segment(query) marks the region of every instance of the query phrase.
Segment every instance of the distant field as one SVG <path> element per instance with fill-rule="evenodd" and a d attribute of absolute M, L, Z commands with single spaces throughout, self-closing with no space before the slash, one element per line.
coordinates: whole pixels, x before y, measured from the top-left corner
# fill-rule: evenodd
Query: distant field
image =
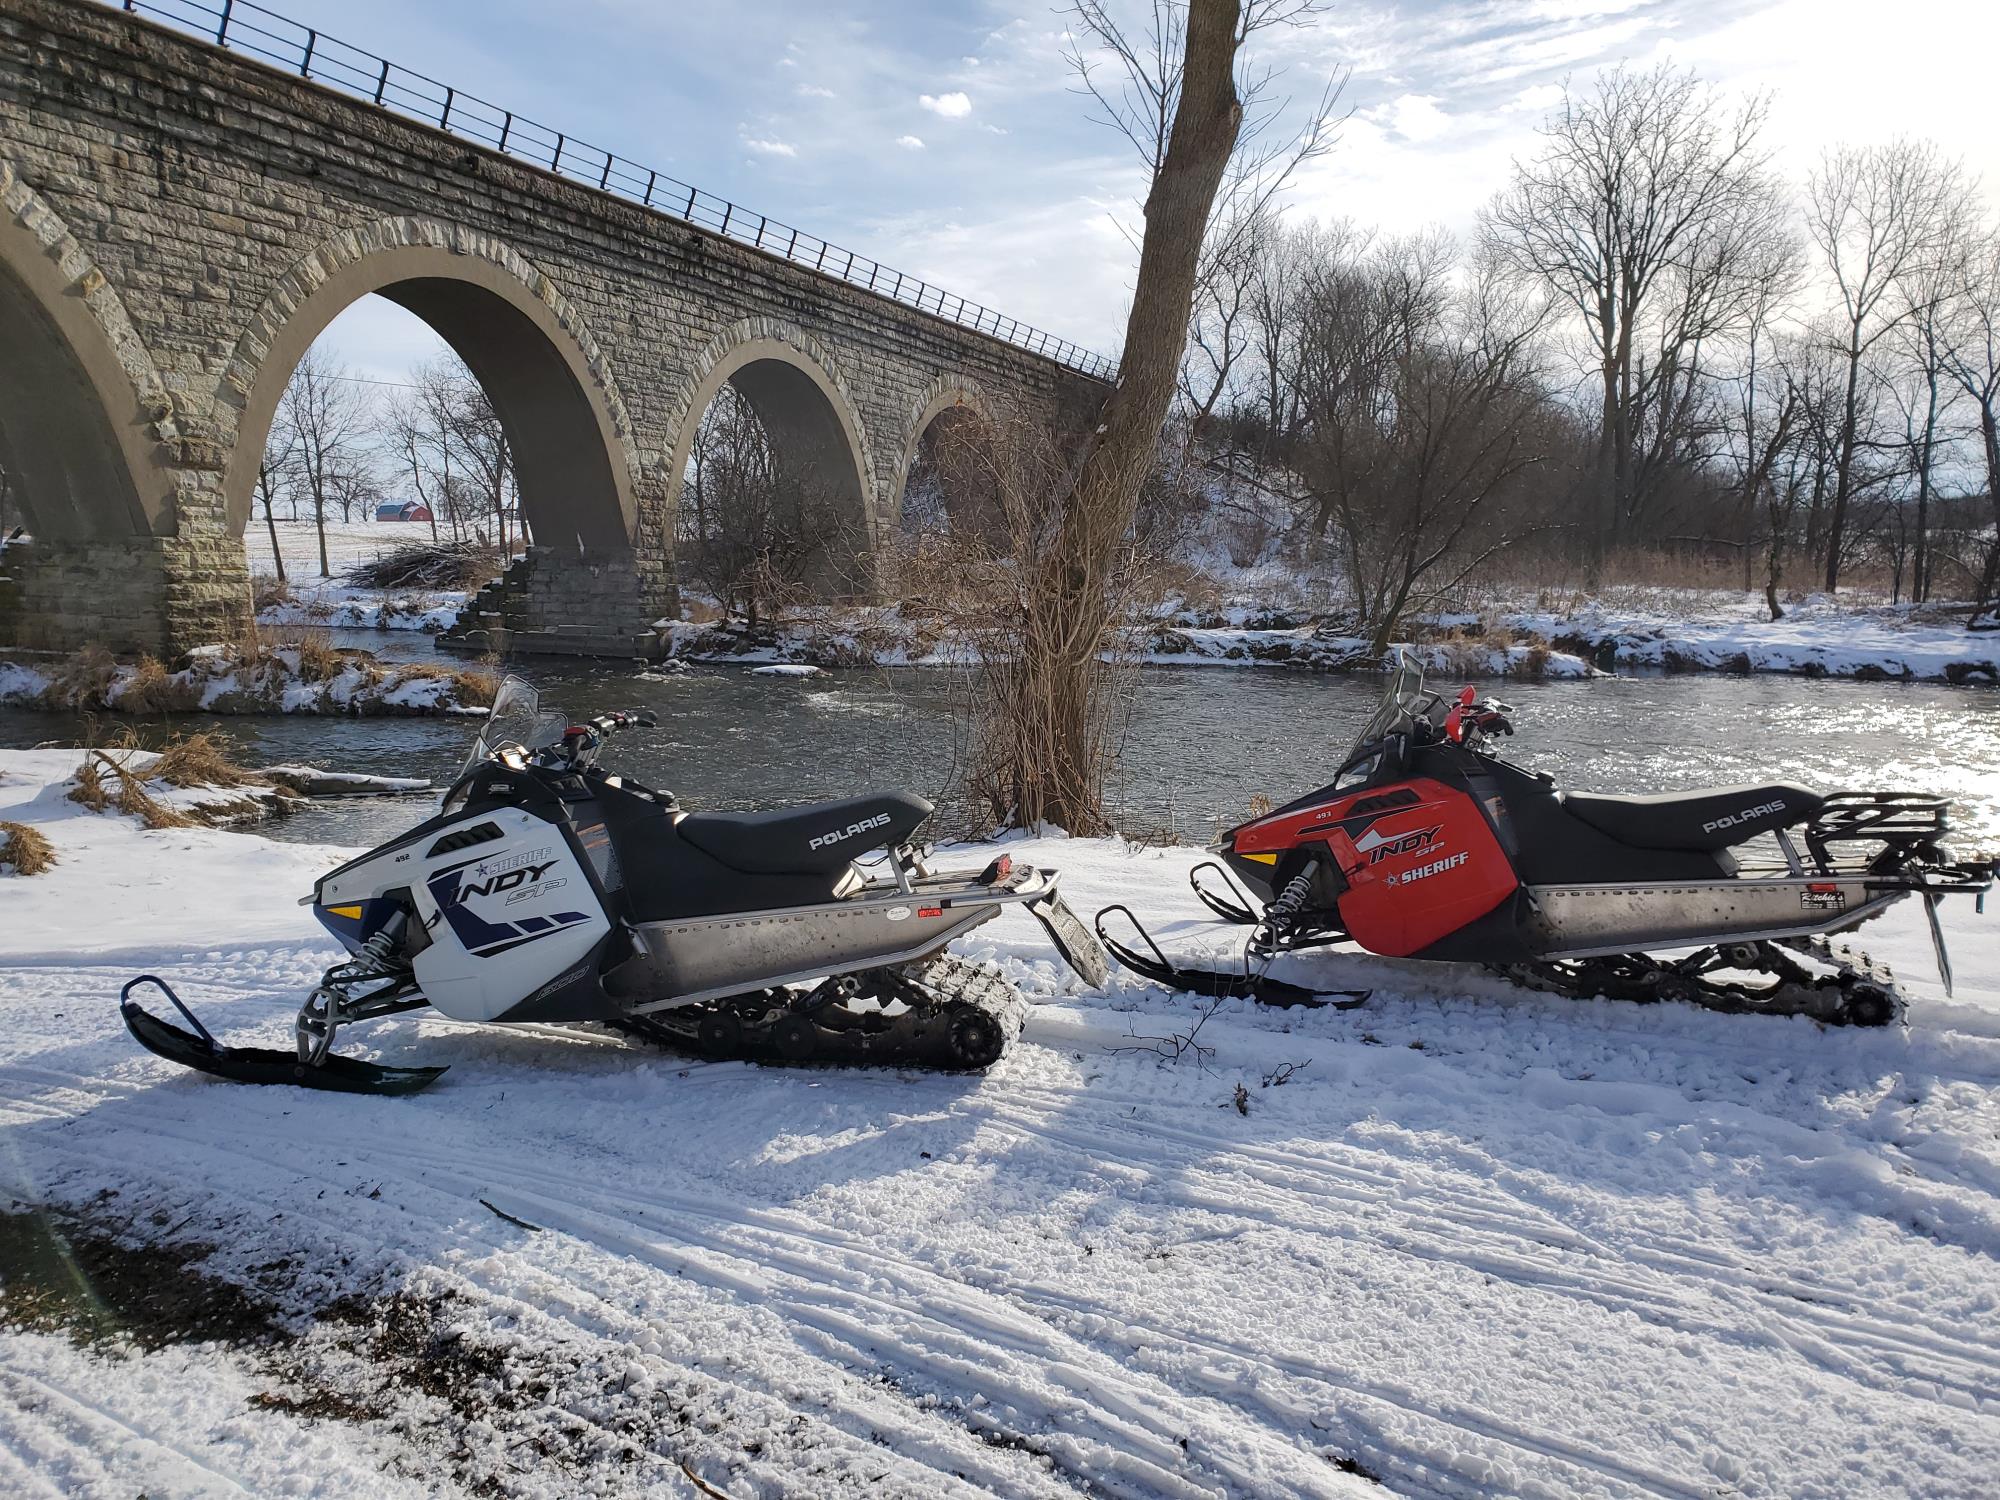
<path fill-rule="evenodd" d="M 326 532 L 329 567 L 335 578 L 351 565 L 408 541 L 430 539 L 430 528 L 426 523 L 358 522 L 346 524 L 329 523 Z M 276 529 L 289 578 L 302 583 L 318 577 L 319 557 L 316 529 L 310 521 L 278 521 Z M 244 537 L 252 574 L 275 575 L 270 538 L 263 521 L 253 520 Z"/>

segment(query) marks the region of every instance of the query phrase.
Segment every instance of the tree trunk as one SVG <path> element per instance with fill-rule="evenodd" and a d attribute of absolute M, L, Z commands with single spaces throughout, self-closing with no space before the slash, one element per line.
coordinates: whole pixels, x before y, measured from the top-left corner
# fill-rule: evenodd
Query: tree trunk
<path fill-rule="evenodd" d="M 1995 514 L 1996 532 L 1994 541 L 1989 551 L 1979 588 L 1978 603 L 1984 604 L 1994 599 L 2000 580 L 2000 414 L 1996 414 L 1994 402 L 1989 398 L 1981 401 L 1981 428 L 1986 461 L 1989 496 Z"/>
<path fill-rule="evenodd" d="M 272 549 L 277 579 L 281 584 L 286 582 L 286 572 L 278 540 L 270 499 L 266 496 L 264 505 L 268 531 Z"/>
<path fill-rule="evenodd" d="M 1199 257 L 1216 192 L 1237 140 L 1242 111 L 1232 79 L 1241 7 L 1237 0 L 1192 0 L 1187 17 L 1180 97 L 1167 145 L 1146 200 L 1141 257 L 1116 386 L 1101 411 L 1052 543 L 1035 572 L 1032 603 L 1046 627 L 1028 633 L 1018 683 L 1036 722 L 1020 724 L 1010 770 L 1016 818 L 1024 823 L 1053 822 L 1081 835 L 1107 826 L 1101 798 L 1098 671 L 1109 624 L 1109 587 L 1118 549 L 1129 528 L 1175 389 L 1193 301 Z"/>
<path fill-rule="evenodd" d="M 1938 379 L 1934 362 L 1926 370 L 1928 403 L 1923 437 L 1919 452 L 1919 475 L 1912 568 L 1911 601 L 1922 604 L 1928 598 L 1928 512 L 1934 462 Z"/>
<path fill-rule="evenodd" d="M 1860 349 L 1857 342 L 1850 340 L 1839 459 L 1831 514 L 1828 527 L 1825 587 L 1829 594 L 1837 591 L 1839 578 L 1847 507 L 1851 491 L 1852 466 L 1857 442 L 1857 404 Z"/>

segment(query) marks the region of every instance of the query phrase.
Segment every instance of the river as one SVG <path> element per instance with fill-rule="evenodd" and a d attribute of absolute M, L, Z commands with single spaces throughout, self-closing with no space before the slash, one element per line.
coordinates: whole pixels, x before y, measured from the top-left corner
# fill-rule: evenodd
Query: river
<path fill-rule="evenodd" d="M 1968 836 L 2000 846 L 2000 695 L 1988 689 L 1769 676 L 1643 675 L 1607 680 L 1485 684 L 1514 706 L 1517 734 L 1501 753 L 1577 789 L 1646 792 L 1770 779 L 1794 780 L 1823 789 L 1924 789 L 1950 796 Z M 760 676 L 720 665 L 646 681 L 631 666 L 541 659 L 519 668 L 550 702 L 573 714 L 642 704 L 659 710 L 660 728 L 621 736 L 604 760 L 647 784 L 674 790 L 689 808 L 751 808 L 897 786 L 948 804 L 966 748 L 965 682 L 957 674 L 923 669 L 853 671 L 802 678 Z M 1376 702 L 1381 680 L 1251 669 L 1158 667 L 1137 672 L 1107 789 L 1120 823 L 1136 834 L 1200 841 L 1239 819 L 1257 794 L 1279 801 L 1327 780 L 1345 744 Z M 149 744 L 178 728 L 215 730 L 251 764 L 304 760 L 343 770 L 448 779 L 477 726 L 473 720 L 186 716 L 134 725 Z M 374 843 L 414 821 L 426 809 L 413 799 L 326 802 L 263 829 L 274 838 L 355 845 Z M 0 745 L 76 740 L 80 722 L 40 712 L 0 709 Z M 429 639 L 356 632 L 339 640 L 400 656 L 430 655 Z"/>

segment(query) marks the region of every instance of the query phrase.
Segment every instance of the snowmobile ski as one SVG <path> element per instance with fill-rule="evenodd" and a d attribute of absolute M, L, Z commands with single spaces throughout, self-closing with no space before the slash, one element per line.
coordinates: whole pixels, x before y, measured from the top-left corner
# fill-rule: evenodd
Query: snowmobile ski
<path fill-rule="evenodd" d="M 1272 978 L 1254 965 L 1253 955 L 1246 951 L 1245 968 L 1233 971 L 1178 964 L 1169 959 L 1134 913 L 1122 903 L 1104 907 L 1096 914 L 1096 933 L 1101 945 L 1125 968 L 1168 989 L 1215 998 L 1248 998 L 1271 1007 L 1355 1008 L 1368 1001 L 1371 990 L 1316 990 Z M 1122 917 L 1145 947 L 1143 951 L 1108 934 L 1104 920 L 1115 913 Z"/>
<path fill-rule="evenodd" d="M 228 1046 L 218 1043 L 166 981 L 154 975 L 141 975 L 128 982 L 120 992 L 120 1011 L 129 1031 L 142 1046 L 167 1060 L 230 1081 L 258 1084 L 289 1084 L 332 1091 L 393 1096 L 412 1093 L 427 1087 L 448 1069 L 444 1066 L 405 1068 L 384 1066 L 352 1057 L 328 1054 L 315 1064 L 302 1060 L 295 1051 Z M 194 1030 L 186 1031 L 151 1014 L 130 996 L 134 988 L 149 984 L 159 989 Z"/>

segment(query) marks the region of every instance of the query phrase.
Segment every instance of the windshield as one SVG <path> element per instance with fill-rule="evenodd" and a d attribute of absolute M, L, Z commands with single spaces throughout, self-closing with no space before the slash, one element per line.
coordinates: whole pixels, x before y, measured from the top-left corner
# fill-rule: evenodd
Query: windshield
<path fill-rule="evenodd" d="M 562 716 L 553 710 L 544 713 L 537 690 L 521 678 L 510 675 L 501 684 L 488 717 L 475 737 L 460 774 L 465 774 L 504 745 L 517 744 L 529 749 L 537 749 L 559 738 L 563 723 Z"/>
<path fill-rule="evenodd" d="M 1424 691 L 1424 675 L 1422 666 L 1398 647 L 1394 668 L 1383 697 L 1350 746 L 1342 764 L 1350 763 L 1368 746 L 1379 742 L 1398 730 L 1407 729 L 1411 720 L 1428 706 L 1433 697 Z"/>

